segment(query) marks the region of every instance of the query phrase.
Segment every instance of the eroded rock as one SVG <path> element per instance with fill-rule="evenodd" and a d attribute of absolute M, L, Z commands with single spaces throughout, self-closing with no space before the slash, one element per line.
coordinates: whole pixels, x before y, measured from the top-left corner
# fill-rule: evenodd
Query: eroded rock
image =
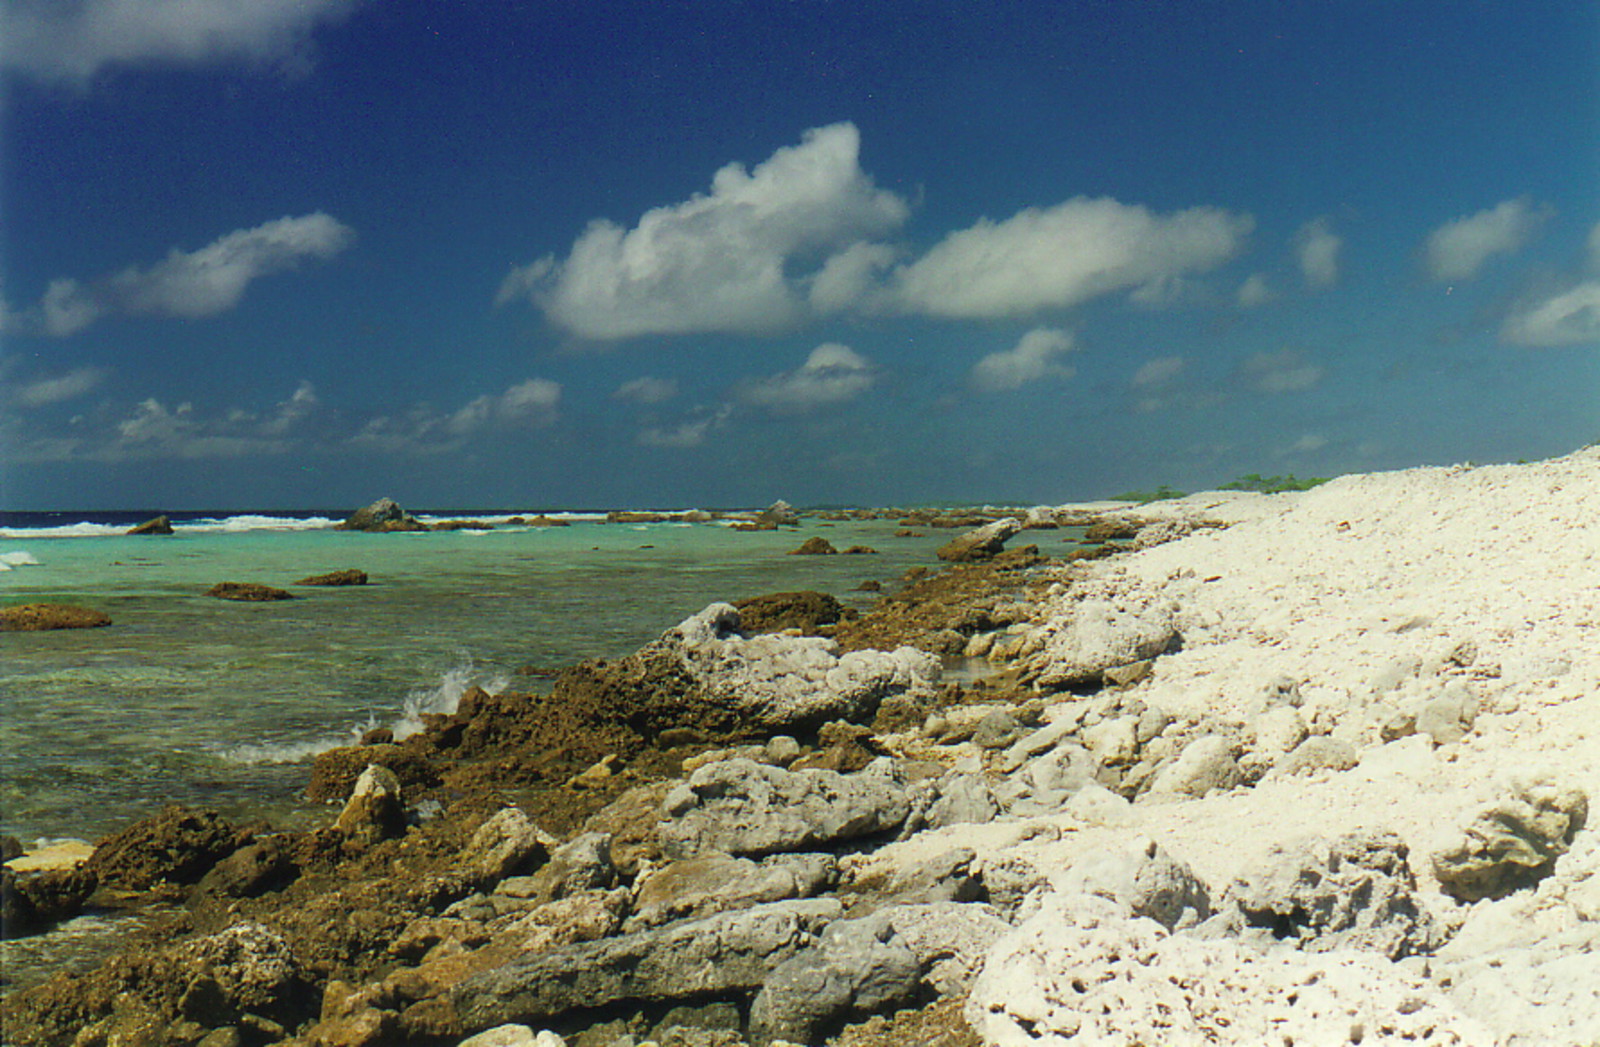
<path fill-rule="evenodd" d="M 1576 834 L 1586 825 L 1589 797 L 1580 789 L 1539 780 L 1513 789 L 1511 793 L 1477 811 L 1432 857 L 1433 870 L 1445 892 L 1463 901 L 1500 897 L 1533 884 L 1552 872 L 1556 859 L 1567 852 Z"/>

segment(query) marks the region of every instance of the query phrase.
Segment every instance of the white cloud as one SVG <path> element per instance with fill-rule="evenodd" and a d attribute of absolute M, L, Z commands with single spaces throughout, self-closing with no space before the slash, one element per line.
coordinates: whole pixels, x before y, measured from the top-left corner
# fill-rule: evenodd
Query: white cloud
<path fill-rule="evenodd" d="M 1151 413 L 1173 407 L 1186 399 L 1183 379 L 1188 366 L 1186 359 L 1180 356 L 1169 356 L 1152 359 L 1146 362 L 1137 369 L 1130 382 L 1133 393 L 1133 409 L 1139 413 Z"/>
<path fill-rule="evenodd" d="M 971 382 L 979 391 L 994 392 L 1015 390 L 1025 384 L 1048 378 L 1066 379 L 1076 374 L 1074 369 L 1056 362 L 1056 358 L 1077 348 L 1070 333 L 1062 329 L 1042 327 L 1027 331 L 1013 348 L 983 357 L 972 369 Z"/>
<path fill-rule="evenodd" d="M 498 394 L 486 394 L 475 398 L 453 411 L 443 412 L 428 404 L 416 404 L 397 415 L 386 415 L 367 419 L 348 441 L 354 446 L 394 453 L 436 454 L 454 451 L 478 434 L 495 430 L 548 428 L 558 420 L 562 387 L 558 382 L 536 378 L 523 381 Z"/>
<path fill-rule="evenodd" d="M 300 72 L 309 67 L 309 36 L 319 25 L 344 19 L 360 0 L 12 0 L 0 9 L 0 66 L 42 79 L 84 83 L 105 66 L 162 64 L 201 66 L 227 61 L 276 64 L 286 72 Z"/>
<path fill-rule="evenodd" d="M 671 379 L 662 379 L 650 376 L 644 376 L 622 383 L 611 396 L 616 399 L 643 405 L 653 405 L 667 402 L 678 396 L 679 388 L 677 382 Z"/>
<path fill-rule="evenodd" d="M 1164 216 L 1108 198 L 1093 199 L 1078 197 L 1049 208 L 1029 208 L 999 223 L 987 219 L 948 236 L 921 258 L 893 273 L 893 289 L 903 309 L 932 315 L 976 318 L 1013 316 L 1072 306 L 1097 296 L 1216 267 L 1236 255 L 1253 226 L 1253 218 L 1210 207 L 1193 208 Z"/>
<path fill-rule="evenodd" d="M 879 190 L 859 166 L 859 133 L 852 123 L 840 123 L 807 131 L 799 145 L 782 148 L 749 172 L 741 163 L 730 163 L 714 174 L 711 191 L 678 204 L 649 210 L 631 230 L 604 219 L 593 221 L 562 261 L 546 257 L 509 273 L 496 298 L 502 302 L 527 294 L 558 325 L 586 339 L 613 340 L 644 335 L 718 331 L 747 333 L 779 330 L 795 324 L 807 311 L 806 286 L 822 273 L 821 304 L 836 308 L 859 254 L 828 266 L 834 255 L 900 227 L 909 213 L 906 203 L 890 191 Z"/>
<path fill-rule="evenodd" d="M 1551 213 L 1548 208 L 1536 208 L 1526 196 L 1504 201 L 1494 207 L 1446 223 L 1430 233 L 1424 243 L 1424 263 L 1431 277 L 1438 282 L 1465 280 L 1474 277 L 1494 255 L 1513 253 L 1522 247 Z"/>
<path fill-rule="evenodd" d="M 105 372 L 99 368 L 81 367 L 59 376 L 36 379 L 7 388 L 4 400 L 24 408 L 37 408 L 71 400 L 83 395 L 99 385 L 105 377 Z"/>
<path fill-rule="evenodd" d="M 705 443 L 710 433 L 724 425 L 731 414 L 731 409 L 725 405 L 714 411 L 703 411 L 697 416 L 673 425 L 648 426 L 638 433 L 637 442 L 645 446 L 672 448 L 685 448 L 701 446 Z"/>
<path fill-rule="evenodd" d="M 1248 277 L 1240 286 L 1236 294 L 1236 303 L 1243 308 L 1253 308 L 1264 304 L 1272 300 L 1274 296 L 1263 274 L 1257 273 Z"/>
<path fill-rule="evenodd" d="M 877 291 L 880 275 L 893 262 L 895 251 L 886 244 L 859 242 L 829 258 L 811 280 L 809 299 L 811 305 L 819 314 L 835 313 L 873 298 Z"/>
<path fill-rule="evenodd" d="M 146 269 L 128 268 L 109 281 L 117 302 L 126 310 L 189 317 L 213 315 L 236 306 L 249 283 L 262 276 L 292 268 L 307 258 L 327 260 L 346 248 L 353 239 L 353 232 L 327 214 L 320 212 L 298 217 L 284 217 L 251 229 L 234 231 L 191 253 L 173 249 L 166 259 Z"/>
<path fill-rule="evenodd" d="M 69 336 L 92 325 L 102 315 L 103 307 L 72 278 L 59 278 L 50 282 L 40 303 L 44 333 L 56 337 Z"/>
<path fill-rule="evenodd" d="M 1296 237 L 1296 251 L 1298 262 L 1307 285 L 1315 288 L 1328 287 L 1337 282 L 1340 272 L 1339 254 L 1343 244 L 1342 238 L 1332 231 L 1330 222 L 1325 218 L 1318 218 L 1304 225 Z"/>
<path fill-rule="evenodd" d="M 1270 395 L 1307 390 L 1317 385 L 1325 375 L 1325 369 L 1311 360 L 1301 351 L 1287 349 L 1276 353 L 1261 352 L 1249 356 L 1240 367 L 1240 377 L 1252 390 Z"/>
<path fill-rule="evenodd" d="M 1322 434 L 1308 433 L 1303 435 L 1292 444 L 1282 449 L 1279 454 L 1280 457 L 1315 453 L 1329 446 L 1330 440 Z"/>
<path fill-rule="evenodd" d="M 876 383 L 876 374 L 869 361 L 846 346 L 836 343 L 824 343 L 813 350 L 804 365 L 796 370 L 743 382 L 735 389 L 735 395 L 741 402 L 777 413 L 802 413 L 849 401 L 868 391 Z"/>
<path fill-rule="evenodd" d="M 118 313 L 150 313 L 192 318 L 217 314 L 236 306 L 253 280 L 296 267 L 305 259 L 326 260 L 342 251 L 353 241 L 354 232 L 323 212 L 278 219 L 250 229 L 233 231 L 192 253 L 173 248 L 165 259 L 147 267 L 130 266 L 117 274 L 85 284 L 68 276 L 52 280 L 37 306 L 20 312 L 7 310 L 6 329 L 62 337 L 78 333 L 107 315 Z"/>
<path fill-rule="evenodd" d="M 497 395 L 485 395 L 474 399 L 441 422 L 444 429 L 455 436 L 464 436 L 493 424 L 516 427 L 541 428 L 554 424 L 559 415 L 558 410 L 562 389 L 559 383 L 544 379 L 528 379 Z"/>
<path fill-rule="evenodd" d="M 1516 306 L 1503 324 L 1501 334 L 1505 341 L 1528 346 L 1547 347 L 1600 342 L 1600 279 L 1590 279 L 1569 287 L 1557 293 L 1523 302 Z"/>

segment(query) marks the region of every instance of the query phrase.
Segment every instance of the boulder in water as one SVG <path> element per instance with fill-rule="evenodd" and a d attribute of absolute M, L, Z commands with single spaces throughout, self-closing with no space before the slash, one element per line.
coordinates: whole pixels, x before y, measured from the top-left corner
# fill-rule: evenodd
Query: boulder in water
<path fill-rule="evenodd" d="M 137 525 L 126 532 L 129 535 L 170 535 L 175 532 L 167 515 L 160 515 Z"/>
<path fill-rule="evenodd" d="M 0 631 L 40 631 L 44 630 L 90 628 L 111 625 L 111 618 L 102 612 L 92 609 L 75 605 L 47 603 L 35 603 L 4 608 L 0 608 Z"/>
<path fill-rule="evenodd" d="M 394 500 L 386 497 L 352 513 L 344 522 L 336 525 L 335 529 L 342 530 L 377 532 L 410 531 L 427 531 L 429 527 L 404 511 Z"/>
<path fill-rule="evenodd" d="M 297 585 L 318 586 L 340 586 L 365 585 L 368 581 L 368 575 L 363 571 L 356 569 L 344 569 L 326 573 L 309 576 L 293 583 Z"/>
<path fill-rule="evenodd" d="M 261 602 L 294 599 L 293 595 L 285 590 L 255 583 L 222 582 L 212 587 L 206 594 L 214 598 L 250 602 Z"/>

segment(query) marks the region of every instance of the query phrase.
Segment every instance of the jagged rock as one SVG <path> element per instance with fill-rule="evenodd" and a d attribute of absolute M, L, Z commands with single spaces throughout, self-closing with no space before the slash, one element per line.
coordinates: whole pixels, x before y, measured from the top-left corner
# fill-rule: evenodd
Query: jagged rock
<path fill-rule="evenodd" d="M 902 838 L 923 829 L 935 829 L 958 824 L 986 823 L 1000 814 L 1001 805 L 984 777 L 979 774 L 949 772 L 938 779 L 922 783 L 913 791 L 912 810 L 901 830 Z"/>
<path fill-rule="evenodd" d="M 167 515 L 159 515 L 151 519 L 137 525 L 127 531 L 127 535 L 170 535 L 175 532 Z"/>
<path fill-rule="evenodd" d="M 755 855 L 818 849 L 842 841 L 891 832 L 905 821 L 910 811 L 910 794 L 888 759 L 878 759 L 861 772 L 845 774 L 822 770 L 789 771 L 740 758 L 703 766 L 669 792 L 663 804 L 664 822 L 659 831 L 660 846 L 670 856 L 684 858 L 710 852 Z"/>
<path fill-rule="evenodd" d="M 94 874 L 80 867 L 19 872 L 7 866 L 0 870 L 0 938 L 19 938 L 44 931 L 61 921 L 80 914 L 84 903 L 97 885 Z"/>
<path fill-rule="evenodd" d="M 1241 772 L 1231 741 L 1222 735 L 1207 734 L 1189 743 L 1177 757 L 1158 772 L 1151 784 L 1150 792 L 1199 797 L 1213 791 L 1231 788 L 1240 781 Z"/>
<path fill-rule="evenodd" d="M 274 601 L 294 599 L 293 594 L 275 587 L 254 583 L 220 582 L 207 590 L 206 595 L 214 598 L 238 601 L 257 602 Z"/>
<path fill-rule="evenodd" d="M 738 609 L 719 602 L 692 616 L 628 658 L 608 663 L 586 662 L 558 677 L 554 696 L 559 702 L 586 701 L 649 735 L 677 729 L 697 729 L 707 734 L 746 731 L 769 735 L 814 729 L 833 720 L 863 721 L 871 717 L 885 697 L 931 694 L 940 672 L 937 658 L 907 646 L 890 653 L 864 649 L 839 656 L 837 643 L 828 638 L 775 635 L 742 636 Z"/>
<path fill-rule="evenodd" d="M 821 898 L 779 902 L 611 938 L 526 954 L 501 966 L 469 977 L 451 995 L 465 1029 L 481 1029 L 512 1021 L 536 1021 L 581 1008 L 594 1008 L 626 1000 L 666 1001 L 698 998 L 758 988 L 772 969 L 815 942 L 822 929 L 842 912 L 837 899 Z"/>
<path fill-rule="evenodd" d="M 1049 616 L 1040 631 L 1040 650 L 1021 661 L 1022 673 L 1040 689 L 1053 690 L 1101 682 L 1107 670 L 1155 658 L 1176 649 L 1182 643 L 1176 623 L 1177 605 L 1169 599 L 1145 599 L 1137 591 L 1069 598 L 1064 604 L 1046 609 Z"/>
<path fill-rule="evenodd" d="M 1346 770 L 1355 766 L 1359 761 L 1359 755 L 1351 744 L 1331 736 L 1320 735 L 1307 737 L 1288 753 L 1278 759 L 1273 768 L 1274 773 L 1280 775 L 1295 775 L 1321 770 Z"/>
<path fill-rule="evenodd" d="M 381 532 L 404 531 L 428 531 L 428 526 L 406 512 L 392 499 L 385 497 L 353 513 L 343 522 L 335 526 L 335 530 Z"/>
<path fill-rule="evenodd" d="M 877 896 L 873 904 L 907 905 L 946 902 L 972 902 L 984 897 L 985 888 L 978 870 L 975 852 L 968 848 L 955 848 L 919 862 L 896 869 L 882 884 L 870 893 Z M 850 884 L 852 890 L 866 894 L 869 885 L 857 881 Z"/>
<path fill-rule="evenodd" d="M 307 994 L 307 980 L 284 936 L 258 923 L 241 923 L 177 947 L 173 956 L 179 970 L 187 972 L 187 984 L 179 1004 L 184 1015 L 206 1028 L 229 1024 L 243 1013 L 276 1015 L 296 1012 Z"/>
<path fill-rule="evenodd" d="M 1088 894 L 1045 895 L 1037 911 L 993 946 L 967 1000 L 964 1015 L 986 1044 L 1020 1047 L 1071 1042 L 1121 1044 L 1344 1044 L 1365 1038 L 1430 1047 L 1485 1047 L 1498 1041 L 1479 1024 L 1458 1014 L 1423 977 L 1376 955 L 1347 952 L 1312 954 L 1291 950 L 1260 951 L 1230 939 L 1208 940 L 1170 933 L 1153 920 L 1130 916 L 1117 903 Z"/>
<path fill-rule="evenodd" d="M 393 772 L 378 764 L 369 764 L 357 780 L 349 798 L 339 816 L 335 827 L 353 846 L 362 847 L 405 833 L 406 817 L 400 782 Z"/>
<path fill-rule="evenodd" d="M 284 885 L 295 876 L 293 861 L 275 839 L 268 838 L 244 846 L 217 863 L 200 881 L 200 890 L 235 898 L 255 897 Z"/>
<path fill-rule="evenodd" d="M 911 998 L 920 986 L 920 965 L 915 955 L 895 934 L 893 922 L 885 913 L 864 918 L 836 921 L 824 930 L 818 943 L 774 968 L 751 1004 L 749 1038 L 758 1047 L 782 1040 L 806 1044 L 820 1042 L 822 1035 L 851 1015 L 869 1013 Z"/>
<path fill-rule="evenodd" d="M 781 631 L 785 629 L 796 628 L 807 634 L 814 634 L 820 625 L 833 624 L 848 616 L 854 616 L 854 611 L 845 607 L 835 598 L 828 594 L 812 591 L 775 593 L 736 601 L 734 606 L 739 610 L 740 631 L 748 635 Z"/>
<path fill-rule="evenodd" d="M 438 772 L 428 761 L 411 750 L 386 742 L 364 743 L 360 745 L 338 747 L 317 755 L 313 760 L 311 778 L 305 792 L 306 798 L 314 802 L 346 799 L 356 781 L 369 764 L 379 764 L 393 772 L 400 781 L 403 789 L 431 787 L 439 784 Z"/>
<path fill-rule="evenodd" d="M 755 519 L 758 524 L 765 524 L 773 526 L 798 526 L 800 522 L 799 516 L 787 502 L 780 499 L 758 514 Z"/>
<path fill-rule="evenodd" d="M 986 524 L 953 539 L 939 548 L 936 554 L 940 559 L 951 562 L 971 562 L 991 559 L 1003 551 L 1005 542 L 1024 528 L 1022 521 L 1009 517 Z"/>
<path fill-rule="evenodd" d="M 1576 834 L 1585 826 L 1588 812 L 1588 795 L 1579 788 L 1561 786 L 1546 780 L 1522 785 L 1474 814 L 1471 819 L 1432 855 L 1433 870 L 1445 892 L 1463 901 L 1500 897 L 1537 882 L 1553 870 L 1555 860 L 1568 851 Z"/>
<path fill-rule="evenodd" d="M 836 858 L 826 854 L 784 854 L 768 856 L 759 862 L 723 854 L 709 854 L 699 857 L 673 861 L 641 875 L 634 888 L 633 914 L 626 925 L 629 932 L 679 919 L 692 918 L 789 899 L 813 897 L 834 884 L 838 874 Z"/>
<path fill-rule="evenodd" d="M 155 816 L 139 821 L 99 844 L 85 866 L 101 884 L 127 890 L 144 891 L 160 883 L 189 884 L 199 881 L 212 866 L 238 849 L 248 836 L 214 811 L 189 809 L 174 804 Z"/>
<path fill-rule="evenodd" d="M 820 536 L 814 536 L 807 539 L 797 548 L 791 551 L 791 555 L 836 555 L 839 551 L 829 542 Z"/>
<path fill-rule="evenodd" d="M 1135 539 L 1142 528 L 1148 525 L 1148 521 L 1136 518 L 1099 517 L 1086 528 L 1083 539 L 1087 543 L 1102 543 L 1110 541 L 1127 541 Z"/>
<path fill-rule="evenodd" d="M 898 938 L 917 958 L 924 986 L 940 996 L 965 997 L 981 969 L 988 952 L 995 942 L 1011 930 L 1011 925 L 993 906 L 979 902 L 942 901 L 925 904 L 895 905 L 879 911 L 889 922 Z"/>
<path fill-rule="evenodd" d="M 557 1034 L 548 1030 L 535 1031 L 526 1025 L 518 1024 L 505 1024 L 461 1040 L 457 1047 L 566 1047 L 566 1041 Z"/>
<path fill-rule="evenodd" d="M 293 584 L 311 586 L 341 586 L 366 585 L 369 579 L 366 572 L 356 569 L 344 569 L 306 577 L 299 580 Z"/>
<path fill-rule="evenodd" d="M 1426 702 L 1415 715 L 1414 732 L 1428 735 L 1437 746 L 1459 742 L 1471 729 L 1475 720 L 1478 703 L 1463 682 L 1453 680 L 1438 696 Z"/>
<path fill-rule="evenodd" d="M 543 904 L 583 891 L 610 889 L 617 883 L 617 870 L 611 859 L 611 835 L 604 833 L 591 832 L 579 835 L 570 841 L 551 850 L 548 860 L 531 876 L 514 878 L 528 882 L 519 889 L 519 895 Z M 504 891 L 511 885 L 511 880 L 502 880 L 500 889 Z"/>
<path fill-rule="evenodd" d="M 1445 933 L 1415 896 L 1415 881 L 1407 862 L 1408 848 L 1394 833 L 1366 830 L 1331 839 L 1318 839 L 1276 851 L 1271 865 L 1245 873 L 1228 888 L 1216 918 L 1204 928 L 1207 935 L 1234 934 L 1266 940 L 1287 940 L 1308 953 L 1350 948 L 1378 952 L 1393 960 L 1430 953 L 1444 942 Z"/>
<path fill-rule="evenodd" d="M 113 622 L 108 615 L 97 610 L 75 605 L 52 603 L 33 603 L 0 608 L 0 631 L 42 631 L 47 630 L 93 628 L 108 626 Z"/>
<path fill-rule="evenodd" d="M 505 877 L 534 871 L 559 844 L 556 840 L 537 827 L 519 807 L 508 807 L 499 811 L 484 822 L 476 831 L 458 861 L 482 881 L 499 881 Z"/>
<path fill-rule="evenodd" d="M 1112 854 L 1071 869 L 1062 886 L 1063 892 L 1081 892 L 1111 899 L 1125 906 L 1132 915 L 1153 919 L 1169 930 L 1194 926 L 1212 915 L 1208 889 L 1187 864 L 1177 860 L 1160 848 L 1154 841 L 1146 840 L 1139 846 L 1124 852 Z"/>

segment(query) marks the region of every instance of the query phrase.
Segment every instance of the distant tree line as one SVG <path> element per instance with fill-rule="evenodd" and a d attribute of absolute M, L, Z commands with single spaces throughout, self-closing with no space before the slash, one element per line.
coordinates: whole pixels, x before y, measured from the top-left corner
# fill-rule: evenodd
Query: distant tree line
<path fill-rule="evenodd" d="M 1327 482 L 1331 478 L 1319 477 L 1301 479 L 1292 474 L 1267 477 L 1252 472 L 1220 486 L 1219 490 L 1233 490 L 1263 493 L 1277 493 L 1307 490 Z M 1141 504 L 1184 497 L 1187 493 L 1163 484 L 1150 491 L 1130 491 L 1112 496 L 1112 500 L 1140 503 Z"/>

